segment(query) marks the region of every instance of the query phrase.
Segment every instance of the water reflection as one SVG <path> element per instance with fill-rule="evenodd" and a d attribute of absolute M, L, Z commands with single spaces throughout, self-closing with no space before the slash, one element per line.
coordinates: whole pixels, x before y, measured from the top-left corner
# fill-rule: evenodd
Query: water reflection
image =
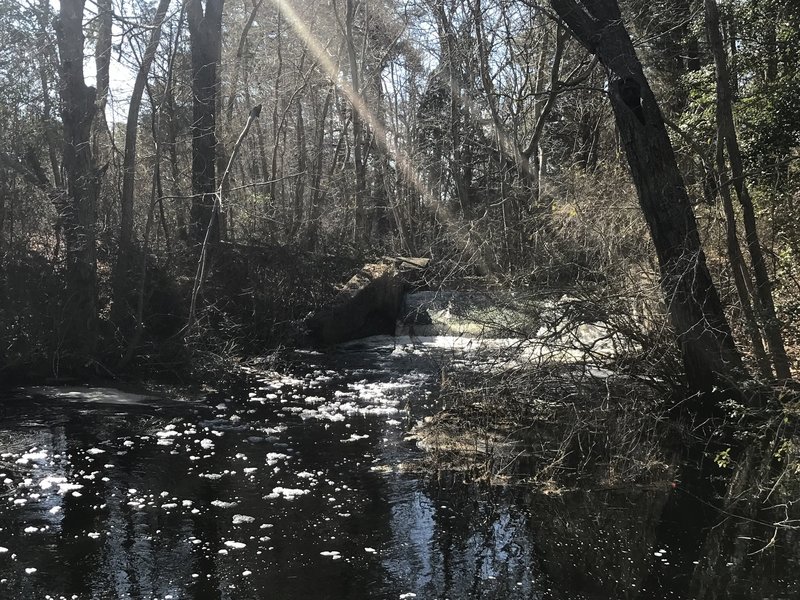
<path fill-rule="evenodd" d="M 0 598 L 238 599 L 485 598 L 489 599 L 782 598 L 797 597 L 798 546 L 795 531 L 780 530 L 775 543 L 761 552 L 774 530 L 758 523 L 775 521 L 774 515 L 732 519 L 688 488 L 575 491 L 547 497 L 524 488 L 491 489 L 463 484 L 456 476 L 434 480 L 406 468 L 419 453 L 404 437 L 412 417 L 432 408 L 436 394 L 437 350 L 382 339 L 327 355 L 299 354 L 277 372 L 254 370 L 238 387 L 223 390 L 202 402 L 169 402 L 93 389 L 82 403 L 80 389 L 3 397 L 6 418 L 0 425 L 0 479 L 6 492 L 0 499 Z M 740 505 L 727 512 L 744 515 Z"/>
<path fill-rule="evenodd" d="M 414 482 L 399 480 L 392 486 L 398 502 L 393 506 L 391 523 L 395 554 L 385 561 L 386 568 L 395 579 L 408 582 L 409 587 L 424 598 L 543 598 L 535 589 L 537 579 L 531 559 L 534 555 L 532 540 L 527 527 L 528 521 L 527 510 L 517 507 L 501 492 L 475 494 L 476 490 L 459 484 L 422 491 Z"/>
<path fill-rule="evenodd" d="M 691 596 L 700 600 L 721 600 L 727 598 L 759 598 L 781 600 L 800 597 L 800 509 L 798 505 L 797 474 L 792 475 L 792 464 L 776 458 L 769 436 L 764 436 L 761 441 L 753 443 L 742 452 L 736 467 L 727 480 L 724 497 L 712 527 L 705 538 L 690 586 Z"/>

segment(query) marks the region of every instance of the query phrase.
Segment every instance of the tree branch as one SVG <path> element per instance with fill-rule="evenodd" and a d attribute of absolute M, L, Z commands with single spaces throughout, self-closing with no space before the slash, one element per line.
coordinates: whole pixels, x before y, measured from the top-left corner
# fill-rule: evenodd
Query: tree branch
<path fill-rule="evenodd" d="M 588 49 L 592 54 L 596 53 L 593 41 L 600 35 L 600 28 L 594 17 L 574 0 L 550 0 L 550 4 L 559 15 L 574 34 L 578 41 Z"/>

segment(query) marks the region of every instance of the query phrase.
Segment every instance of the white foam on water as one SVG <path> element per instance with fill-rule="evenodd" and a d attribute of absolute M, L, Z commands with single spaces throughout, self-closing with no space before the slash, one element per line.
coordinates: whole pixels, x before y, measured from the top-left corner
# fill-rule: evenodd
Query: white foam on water
<path fill-rule="evenodd" d="M 273 499 L 281 497 L 291 501 L 303 495 L 310 493 L 310 490 L 306 489 L 275 487 L 270 494 L 267 495 L 266 498 Z"/>
<path fill-rule="evenodd" d="M 236 525 L 244 523 L 251 523 L 255 521 L 254 517 L 247 515 L 237 514 L 232 517 L 232 524 Z"/>

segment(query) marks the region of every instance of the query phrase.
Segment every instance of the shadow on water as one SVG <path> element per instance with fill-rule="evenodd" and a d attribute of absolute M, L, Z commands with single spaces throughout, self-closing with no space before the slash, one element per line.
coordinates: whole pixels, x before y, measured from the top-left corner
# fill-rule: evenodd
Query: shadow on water
<path fill-rule="evenodd" d="M 746 513 L 732 491 L 721 511 L 715 496 L 686 479 L 673 488 L 572 491 L 550 496 L 521 487 L 490 488 L 463 483 L 458 474 L 434 478 L 418 469 L 419 449 L 403 438 L 415 419 L 435 410 L 440 360 L 454 352 L 438 339 L 419 344 L 383 337 L 325 354 L 303 352 L 287 357 L 280 370 L 254 369 L 242 375 L 240 384 L 195 401 L 162 399 L 87 388 L 25 390 L 0 399 L 5 412 L 0 431 L 0 598 L 238 599 L 483 598 L 489 599 L 798 598 L 796 531 L 764 525 L 776 522 L 774 513 Z"/>

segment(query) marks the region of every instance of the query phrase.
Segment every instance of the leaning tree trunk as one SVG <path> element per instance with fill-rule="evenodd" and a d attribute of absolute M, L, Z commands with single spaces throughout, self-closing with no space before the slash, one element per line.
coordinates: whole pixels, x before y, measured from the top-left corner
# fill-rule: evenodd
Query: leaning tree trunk
<path fill-rule="evenodd" d="M 82 366 L 94 357 L 97 340 L 97 278 L 96 274 L 95 223 L 98 179 L 90 144 L 92 123 L 97 111 L 95 89 L 86 85 L 83 72 L 84 54 L 83 14 L 85 0 L 61 0 L 57 32 L 61 78 L 60 88 L 62 121 L 64 138 L 63 161 L 67 187 L 66 196 L 61 204 L 66 244 L 66 274 L 67 294 L 64 301 L 65 327 L 63 333 L 64 345 L 77 365 Z"/>
<path fill-rule="evenodd" d="M 658 105 L 646 79 L 629 35 L 624 26 L 617 0 L 551 0 L 551 5 L 585 47 L 597 56 L 607 72 L 609 95 L 641 207 L 648 225 L 659 260 L 662 290 L 682 355 L 688 385 L 691 391 L 710 391 L 714 385 L 729 385 L 731 380 L 741 377 L 742 364 L 717 292 L 707 267 L 690 201 Z"/>
<path fill-rule="evenodd" d="M 727 58 L 720 29 L 719 14 L 715 0 L 705 0 L 706 23 L 711 48 L 714 55 L 716 70 L 717 104 L 716 111 L 720 138 L 719 143 L 726 146 L 733 177 L 732 182 L 742 209 L 746 241 L 756 282 L 755 295 L 763 326 L 765 336 L 777 377 L 782 380 L 791 378 L 790 364 L 785 350 L 780 323 L 777 317 L 772 294 L 772 288 L 757 229 L 754 208 L 744 176 L 744 169 L 733 117 L 731 81 L 727 63 Z"/>
<path fill-rule="evenodd" d="M 192 198 L 190 232 L 190 240 L 199 247 L 204 241 L 209 223 L 212 223 L 209 242 L 213 245 L 220 240 L 219 218 L 215 208 L 216 178 L 216 109 L 218 89 L 217 69 L 221 58 L 221 35 L 222 15 L 224 0 L 206 0 L 204 10 L 201 0 L 189 0 L 187 11 L 190 35 L 193 102 L 192 137 Z"/>
<path fill-rule="evenodd" d="M 773 378 L 771 363 L 765 350 L 761 334 L 751 300 L 751 292 L 753 285 L 744 263 L 737 231 L 736 217 L 730 191 L 730 183 L 727 179 L 723 147 L 724 141 L 723 136 L 718 134 L 716 154 L 716 173 L 717 185 L 722 202 L 726 223 L 726 243 L 728 258 L 734 283 L 741 306 L 745 328 L 751 341 L 751 345 L 759 371 L 764 378 L 768 380 Z"/>

